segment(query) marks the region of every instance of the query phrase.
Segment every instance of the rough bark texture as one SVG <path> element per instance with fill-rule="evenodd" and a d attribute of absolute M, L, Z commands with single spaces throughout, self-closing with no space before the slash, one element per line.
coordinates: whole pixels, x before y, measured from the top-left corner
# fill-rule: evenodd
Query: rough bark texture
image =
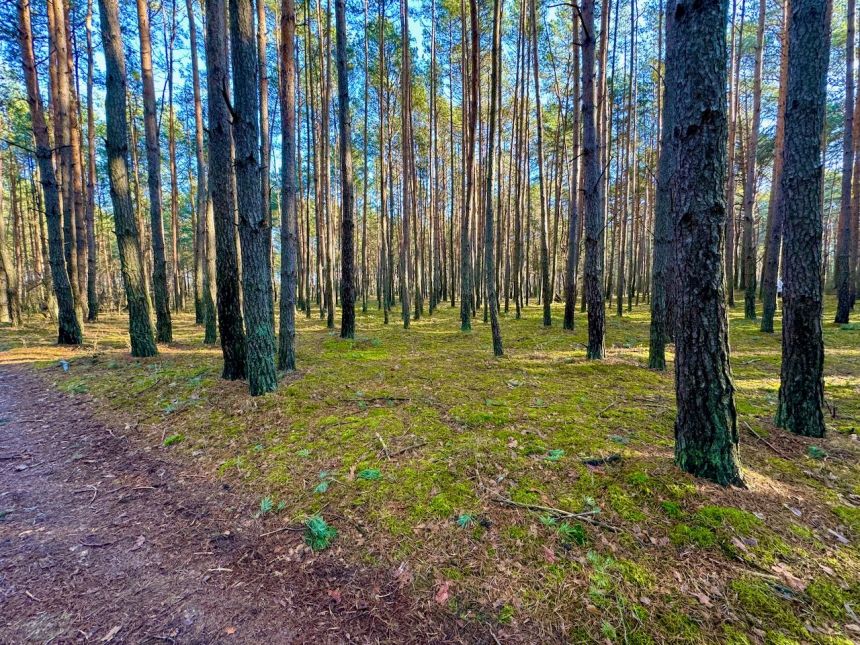
<path fill-rule="evenodd" d="M 226 0 L 206 0 L 206 49 L 209 128 L 209 181 L 219 189 L 211 190 L 215 236 L 218 325 L 224 362 L 222 377 L 229 380 L 245 378 L 246 362 L 245 340 L 240 302 L 238 259 L 234 220 L 235 204 L 232 151 L 232 135 L 227 104 L 229 92 L 227 62 Z"/>
<path fill-rule="evenodd" d="M 583 41 L 583 105 L 582 109 L 583 127 L 583 140 L 582 161 L 584 168 L 584 203 L 585 249 L 584 284 L 588 321 L 587 359 L 603 359 L 605 351 L 604 346 L 605 312 L 603 292 L 604 238 L 605 219 L 601 188 L 602 177 L 595 119 L 595 57 L 594 0 L 584 0 L 582 7 Z"/>
<path fill-rule="evenodd" d="M 240 242 L 242 257 L 243 310 L 246 326 L 247 375 L 250 393 L 254 396 L 272 391 L 278 386 L 274 361 L 275 345 L 272 314 L 272 296 L 269 257 L 269 242 L 270 232 L 261 198 L 261 171 L 259 155 L 259 116 L 257 76 L 257 57 L 252 0 L 230 0 L 230 14 L 231 54 L 234 85 L 234 109 L 232 117 L 235 151 L 235 166 Z"/>
<path fill-rule="evenodd" d="M 473 61 L 471 75 L 475 77 L 475 81 L 467 80 L 466 51 L 465 25 L 466 15 L 463 1 L 461 0 L 462 40 L 461 62 L 463 81 L 463 94 L 467 117 L 463 119 L 463 128 L 466 151 L 463 157 L 463 176 L 461 182 L 462 196 L 460 250 L 460 267 L 461 287 L 460 318 L 462 331 L 470 331 L 474 288 L 472 272 L 470 231 L 474 161 L 475 129 L 477 117 L 477 50 L 472 55 Z M 478 40 L 477 16 L 474 20 L 472 49 L 476 49 L 474 42 Z M 477 9 L 474 2 L 470 2 L 470 14 L 476 13 Z"/>
<path fill-rule="evenodd" d="M 31 121 L 36 147 L 36 155 L 43 195 L 48 232 L 48 246 L 51 272 L 58 309 L 58 344 L 78 345 L 82 343 L 81 326 L 76 314 L 72 289 L 65 263 L 62 236 L 62 216 L 58 187 L 54 170 L 51 146 L 40 93 L 34 55 L 29 0 L 17 0 L 19 42 Z"/>
<path fill-rule="evenodd" d="M 144 357 L 156 355 L 157 351 L 150 322 L 150 306 L 144 278 L 144 268 L 137 224 L 131 198 L 128 165 L 128 133 L 126 107 L 127 82 L 122 37 L 116 0 L 99 0 L 101 32 L 106 64 L 106 93 L 105 106 L 107 130 L 106 141 L 109 180 L 116 236 L 129 315 L 129 327 L 132 356 Z"/>
<path fill-rule="evenodd" d="M 172 325 L 167 278 L 162 209 L 163 211 L 161 180 L 161 158 L 153 70 L 150 27 L 147 0 L 137 0 L 137 7 L 141 60 L 141 77 L 143 88 L 144 124 L 147 164 L 147 177 L 149 196 L 153 270 L 152 275 L 152 285 L 156 318 L 156 338 L 158 342 L 172 342 Z"/>
<path fill-rule="evenodd" d="M 677 295 L 675 340 L 676 350 L 675 368 L 677 412 L 675 424 L 676 461 L 681 469 L 724 485 L 741 484 L 734 388 L 729 363 L 728 325 L 725 300 L 722 251 L 726 215 L 725 188 L 727 155 L 726 46 L 727 0 L 703 3 L 698 0 L 669 0 L 667 25 L 666 102 L 673 105 L 671 119 L 671 140 L 666 142 L 663 153 L 673 155 L 672 176 L 669 186 L 671 219 L 674 229 Z"/>
<path fill-rule="evenodd" d="M 412 128 L 412 84 L 410 42 L 408 12 L 408 0 L 401 0 L 401 34 L 404 44 L 401 48 L 402 56 L 402 80 L 401 121 L 402 167 L 401 171 L 402 181 L 402 228 L 400 276 L 401 280 L 401 299 L 402 319 L 404 328 L 409 328 L 411 312 L 410 305 L 412 276 L 412 237 L 411 233 L 414 201 L 413 194 L 414 187 L 411 174 L 413 149 Z"/>
<path fill-rule="evenodd" d="M 294 0 L 283 0 L 281 6 L 281 31 L 280 54 L 282 69 L 281 109 L 283 122 L 282 174 L 281 237 L 281 285 L 278 360 L 278 370 L 295 371 L 295 311 L 297 268 L 296 246 L 297 242 L 296 197 L 296 153 L 295 96 L 296 92 L 295 47 L 296 18 Z"/>
<path fill-rule="evenodd" d="M 345 0 L 335 0 L 336 24 L 336 60 L 338 76 L 338 110 L 340 134 L 341 212 L 341 281 L 340 288 L 342 315 L 340 338 L 355 338 L 355 297 L 354 246 L 354 191 L 352 161 L 352 131 L 350 109 L 346 32 Z"/>
<path fill-rule="evenodd" d="M 847 0 L 846 70 L 845 79 L 845 88 L 843 142 L 843 163 L 841 183 L 841 205 L 837 228 L 837 236 L 835 266 L 835 284 L 837 295 L 837 309 L 835 317 L 835 323 L 848 323 L 852 303 L 851 298 L 852 270 L 851 262 L 852 234 L 852 219 L 851 198 L 854 146 L 853 135 L 854 105 L 854 68 L 855 0 Z"/>
<path fill-rule="evenodd" d="M 87 69 L 87 138 L 88 142 L 87 151 L 87 199 L 86 210 L 87 260 L 88 264 L 87 277 L 88 321 L 93 322 L 98 321 L 99 303 L 97 291 L 97 251 L 95 235 L 95 202 L 96 180 L 96 153 L 93 96 L 94 73 L 93 30 L 92 22 L 93 8 L 93 0 L 87 0 L 87 12 L 85 21 L 86 33 Z"/>
<path fill-rule="evenodd" d="M 784 276 L 783 349 L 778 408 L 776 424 L 796 434 L 819 437 L 824 435 L 823 402 L 823 364 L 821 258 L 822 236 L 822 142 L 826 101 L 826 76 L 829 52 L 829 4 L 818 0 L 792 0 L 789 34 L 789 60 L 781 207 L 783 214 L 784 238 L 783 244 Z"/>
<path fill-rule="evenodd" d="M 668 315 L 669 285 L 672 277 L 673 239 L 674 234 L 671 208 L 670 183 L 674 173 L 674 148 L 672 141 L 674 126 L 673 116 L 675 103 L 674 96 L 675 88 L 669 86 L 670 73 L 673 79 L 678 73 L 675 34 L 671 25 L 672 13 L 666 12 L 666 66 L 664 71 L 665 87 L 665 99 L 662 103 L 660 152 L 658 163 L 654 217 L 654 238 L 652 268 L 650 337 L 649 342 L 649 369 L 666 370 L 665 346 L 672 335 Z"/>

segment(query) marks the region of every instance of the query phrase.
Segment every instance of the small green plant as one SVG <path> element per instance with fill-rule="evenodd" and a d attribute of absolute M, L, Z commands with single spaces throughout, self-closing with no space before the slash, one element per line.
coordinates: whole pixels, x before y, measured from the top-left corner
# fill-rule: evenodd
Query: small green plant
<path fill-rule="evenodd" d="M 170 435 L 163 440 L 163 446 L 168 447 L 181 442 L 184 440 L 184 435 L 180 433 Z"/>
<path fill-rule="evenodd" d="M 258 516 L 266 514 L 274 510 L 274 501 L 272 497 L 266 496 L 261 500 L 259 509 Z"/>
<path fill-rule="evenodd" d="M 557 531 L 562 541 L 569 544 L 572 543 L 582 547 L 587 543 L 587 536 L 584 528 L 581 523 L 577 523 L 571 524 L 567 522 L 562 522 L 558 527 Z"/>
<path fill-rule="evenodd" d="M 562 449 L 550 449 L 545 458 L 546 461 L 557 462 L 561 460 L 565 455 L 565 451 Z"/>
<path fill-rule="evenodd" d="M 302 458 L 306 458 L 310 457 L 311 453 L 310 449 L 305 448 L 300 450 L 295 453 Z"/>
<path fill-rule="evenodd" d="M 807 450 L 807 455 L 813 459 L 820 460 L 825 458 L 829 455 L 826 451 L 819 447 L 814 445 L 810 445 Z"/>
<path fill-rule="evenodd" d="M 358 478 L 369 481 L 377 480 L 381 478 L 381 472 L 377 469 L 373 469 L 369 468 L 363 470 L 358 473 Z"/>
<path fill-rule="evenodd" d="M 337 530 L 326 522 L 321 515 L 315 515 L 308 518 L 305 522 L 305 528 L 304 539 L 306 544 L 314 551 L 326 550 L 337 536 Z"/>
<path fill-rule="evenodd" d="M 474 523 L 474 516 L 467 514 L 461 514 L 456 518 L 456 523 L 459 527 L 464 528 Z"/>

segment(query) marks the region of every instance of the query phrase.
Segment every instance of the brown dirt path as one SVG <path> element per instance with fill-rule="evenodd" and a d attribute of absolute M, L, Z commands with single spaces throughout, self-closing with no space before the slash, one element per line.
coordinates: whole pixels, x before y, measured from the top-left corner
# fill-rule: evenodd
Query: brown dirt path
<path fill-rule="evenodd" d="M 123 422 L 111 428 L 95 419 L 86 400 L 59 393 L 27 369 L 4 367 L 0 372 L 0 643 L 182 643 L 469 642 L 494 641 L 492 634 L 472 634 L 437 610 L 417 604 L 388 571 L 355 568 L 333 555 L 304 554 L 299 531 L 262 535 L 278 525 L 251 517 L 255 502 L 247 495 L 192 471 L 141 439 L 124 437 Z"/>

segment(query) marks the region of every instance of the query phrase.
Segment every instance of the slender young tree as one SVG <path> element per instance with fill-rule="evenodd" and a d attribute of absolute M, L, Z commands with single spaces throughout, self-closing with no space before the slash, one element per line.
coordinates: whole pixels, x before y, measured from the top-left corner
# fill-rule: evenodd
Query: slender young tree
<path fill-rule="evenodd" d="M 852 181 L 854 146 L 853 136 L 854 104 L 855 10 L 855 0 L 847 0 L 847 23 L 845 88 L 843 142 L 843 162 L 841 184 L 841 205 L 837 228 L 836 256 L 834 273 L 837 296 L 837 309 L 834 323 L 840 324 L 849 323 L 851 304 L 852 268 L 850 260 L 852 244 L 857 242 L 852 239 L 852 217 L 856 216 L 852 211 Z"/>
<path fill-rule="evenodd" d="M 209 136 L 209 182 L 218 189 L 211 190 L 215 239 L 217 307 L 218 326 L 224 363 L 221 377 L 228 380 L 243 379 L 246 373 L 246 357 L 245 336 L 240 301 L 239 269 L 235 220 L 235 203 L 233 168 L 232 133 L 227 100 L 229 96 L 229 77 L 227 54 L 226 0 L 206 0 L 206 53 Z"/>
<path fill-rule="evenodd" d="M 412 77 L 408 11 L 409 13 L 408 0 L 401 0 L 401 35 L 403 42 L 402 46 L 401 73 L 402 98 L 401 103 L 402 186 L 401 265 L 400 269 L 402 317 L 404 328 L 409 328 L 411 313 L 410 305 L 411 295 L 410 291 L 413 277 L 412 264 L 412 226 L 414 198 L 413 194 L 414 186 L 411 170 L 413 150 L 412 127 Z"/>
<path fill-rule="evenodd" d="M 352 158 L 352 128 L 351 124 L 346 33 L 346 17 L 345 0 L 335 0 L 336 24 L 336 60 L 338 75 L 338 111 L 340 135 L 341 211 L 341 282 L 340 286 L 342 311 L 341 338 L 355 338 L 355 305 L 354 244 L 354 196 Z M 409 49 L 407 39 L 404 49 Z"/>
<path fill-rule="evenodd" d="M 269 253 L 271 231 L 267 224 L 266 210 L 261 198 L 261 169 L 259 155 L 259 123 L 257 54 L 252 0 L 230 0 L 230 46 L 233 77 L 233 103 L 232 120 L 235 151 L 235 175 L 242 260 L 243 311 L 246 324 L 247 377 L 251 396 L 257 396 L 272 391 L 278 386 L 274 360 L 275 348 L 272 309 L 272 296 Z"/>
<path fill-rule="evenodd" d="M 746 154 L 743 214 L 743 238 L 745 306 L 745 319 L 756 319 L 756 286 L 757 270 L 756 265 L 757 253 L 754 233 L 755 215 L 757 154 L 761 117 L 762 72 L 766 8 L 766 0 L 759 0 L 759 11 L 754 60 L 754 71 L 751 124 L 746 147 Z"/>
<path fill-rule="evenodd" d="M 789 50 L 786 123 L 781 201 L 784 241 L 783 350 L 776 424 L 798 435 L 822 437 L 825 431 L 823 415 L 823 364 L 821 252 L 822 244 L 822 190 L 823 178 L 822 149 L 826 103 L 826 83 L 829 54 L 830 0 L 792 0 L 789 33 Z"/>
<path fill-rule="evenodd" d="M 460 309 L 461 331 L 471 331 L 471 324 L 474 286 L 472 276 L 470 224 L 471 218 L 477 116 L 478 86 L 479 36 L 476 0 L 470 0 L 469 5 L 471 40 L 471 69 L 467 70 L 466 59 L 466 33 L 465 24 L 466 16 L 464 4 L 461 0 L 462 26 L 462 53 L 461 62 L 463 81 L 463 105 L 467 115 L 463 121 L 466 152 L 463 156 L 463 176 L 461 184 L 463 205 L 460 225 L 461 229 L 460 248 L 461 298 Z"/>
<path fill-rule="evenodd" d="M 281 0 L 281 39 L 280 44 L 281 70 L 281 107 L 283 127 L 282 166 L 281 243 L 281 286 L 279 332 L 278 369 L 288 371 L 296 370 L 295 348 L 295 310 L 297 271 L 296 249 L 297 245 L 296 170 L 296 115 L 295 104 L 296 86 L 295 47 L 296 17 L 294 0 Z"/>
<path fill-rule="evenodd" d="M 41 97 L 34 54 L 30 7 L 30 0 L 18 0 L 17 4 L 19 44 L 32 128 L 36 146 L 36 152 L 47 226 L 49 261 L 54 292 L 58 308 L 58 330 L 57 343 L 63 345 L 80 345 L 82 341 L 81 324 L 76 314 L 73 293 L 64 258 L 62 235 L 62 213 L 58 186 L 54 170 L 52 149 Z"/>
<path fill-rule="evenodd" d="M 114 214 L 115 230 L 129 314 L 129 327 L 132 356 L 145 357 L 158 354 L 151 327 L 149 298 L 145 286 L 143 259 L 129 185 L 128 156 L 128 132 L 126 108 L 127 81 L 122 37 L 117 0 L 99 0 L 100 23 L 106 64 L 106 94 L 105 105 L 107 129 L 106 144 L 111 196 Z"/>
<path fill-rule="evenodd" d="M 88 322 L 97 322 L 100 307 L 97 290 L 97 273 L 98 267 L 95 228 L 96 155 L 94 111 L 93 100 L 94 71 L 93 28 L 92 22 L 93 12 L 93 0 L 88 0 L 85 22 L 86 34 L 87 76 L 87 154 L 86 225 L 87 247 L 87 278 Z"/>
<path fill-rule="evenodd" d="M 682 470 L 724 485 L 742 484 L 738 451 L 738 436 L 733 382 L 729 362 L 728 324 L 724 288 L 722 248 L 726 214 L 725 190 L 727 150 L 726 49 L 727 0 L 704 3 L 694 0 L 669 0 L 668 7 L 665 83 L 667 104 L 672 104 L 671 139 L 663 148 L 663 155 L 671 148 L 670 212 L 674 230 L 677 293 L 675 343 L 676 349 L 675 372 L 677 412 L 675 424 L 675 460 Z"/>
<path fill-rule="evenodd" d="M 491 55 L 491 71 L 487 161 L 485 188 L 485 227 L 484 236 L 486 299 L 491 325 L 492 340 L 494 356 L 503 356 L 503 347 L 498 312 L 498 299 L 496 289 L 496 275 L 494 255 L 494 236 L 493 187 L 497 120 L 499 116 L 500 88 L 502 0 L 493 0 L 493 35 Z"/>
<path fill-rule="evenodd" d="M 584 286 L 588 312 L 588 336 L 587 359 L 603 359 L 605 350 L 604 345 L 605 313 L 603 292 L 604 238 L 605 218 L 601 188 L 602 176 L 595 115 L 595 45 L 594 0 L 583 0 L 582 10 L 583 101 L 582 105 L 583 135 L 582 161 L 584 169 L 583 191 L 584 195 L 585 249 Z"/>
<path fill-rule="evenodd" d="M 146 143 L 147 173 L 149 196 L 153 272 L 151 277 L 156 317 L 156 341 L 165 343 L 172 342 L 172 322 L 169 302 L 163 221 L 163 209 L 161 179 L 161 153 L 153 72 L 152 52 L 148 0 L 136 0 L 141 61 L 141 79 L 143 87 L 144 127 Z"/>
<path fill-rule="evenodd" d="M 540 84 L 536 0 L 531 0 L 530 6 L 531 14 L 531 30 L 533 74 L 535 97 L 537 156 L 539 192 L 540 242 L 541 294 L 541 299 L 543 306 L 543 325 L 548 327 L 552 325 L 551 310 L 552 299 L 549 263 L 547 210 L 545 192 L 544 165 L 543 126 L 543 110 L 541 101 Z"/>

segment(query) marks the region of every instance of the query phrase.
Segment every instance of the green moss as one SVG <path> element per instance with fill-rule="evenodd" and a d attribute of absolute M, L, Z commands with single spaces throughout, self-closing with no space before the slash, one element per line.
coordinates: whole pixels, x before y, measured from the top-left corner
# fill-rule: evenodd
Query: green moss
<path fill-rule="evenodd" d="M 683 523 L 677 525 L 672 528 L 669 535 L 671 542 L 677 546 L 682 546 L 694 545 L 703 548 L 711 548 L 717 544 L 717 538 L 714 532 L 707 528 L 699 526 L 691 526 Z"/>
<path fill-rule="evenodd" d="M 751 645 L 751 642 L 744 632 L 734 626 L 728 625 L 723 625 L 723 634 L 724 636 L 723 645 Z"/>
<path fill-rule="evenodd" d="M 641 522 L 645 520 L 646 516 L 640 509 L 640 505 L 627 495 L 620 486 L 613 485 L 608 488 L 609 502 L 610 507 L 621 517 L 626 520 L 632 522 Z"/>
<path fill-rule="evenodd" d="M 846 614 L 845 605 L 847 598 L 841 589 L 831 582 L 823 578 L 816 578 L 807 587 L 806 592 L 809 596 L 815 609 L 822 612 L 831 618 L 839 621 L 844 620 Z"/>
<path fill-rule="evenodd" d="M 659 614 L 658 619 L 662 628 L 672 641 L 679 642 L 698 642 L 701 635 L 701 629 L 699 625 L 687 615 L 676 610 L 669 610 Z"/>
<path fill-rule="evenodd" d="M 786 602 L 777 597 L 770 586 L 765 581 L 746 578 L 733 580 L 730 584 L 730 588 L 736 596 L 739 606 L 746 612 L 769 626 L 778 625 L 793 636 L 806 636 L 806 631 L 802 624 L 796 616 L 792 607 Z"/>
<path fill-rule="evenodd" d="M 670 501 L 662 501 L 661 506 L 662 510 L 671 518 L 675 519 L 679 519 L 682 515 L 681 507 L 678 503 Z"/>
<path fill-rule="evenodd" d="M 838 516 L 843 523 L 856 533 L 860 533 L 860 508 L 854 508 L 846 506 L 837 506 L 833 508 L 833 512 Z"/>
<path fill-rule="evenodd" d="M 751 535 L 762 523 L 755 515 L 746 511 L 732 507 L 712 506 L 703 506 L 695 515 L 696 520 L 704 526 L 713 529 L 717 529 L 721 527 L 728 527 L 745 536 Z"/>

